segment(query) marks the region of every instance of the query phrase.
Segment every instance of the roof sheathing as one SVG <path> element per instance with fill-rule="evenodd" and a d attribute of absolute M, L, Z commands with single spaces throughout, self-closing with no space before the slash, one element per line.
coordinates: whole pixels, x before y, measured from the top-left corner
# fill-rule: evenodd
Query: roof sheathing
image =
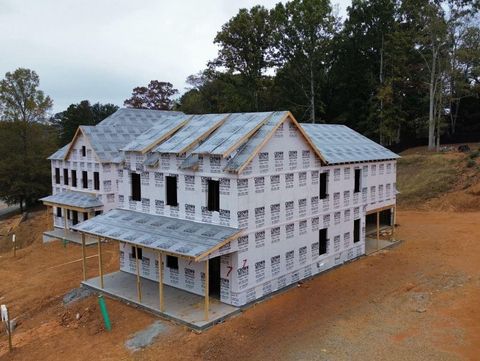
<path fill-rule="evenodd" d="M 328 164 L 335 164 L 396 159 L 400 157 L 386 148 L 344 125 L 328 124 L 302 124 L 301 126 L 315 145 L 325 159 Z"/>
<path fill-rule="evenodd" d="M 195 260 L 199 260 L 234 239 L 240 234 L 241 230 L 235 228 L 168 217 L 120 209 L 114 209 L 107 213 L 90 219 L 73 227 L 77 231 L 108 238 L 176 255 Z"/>
<path fill-rule="evenodd" d="M 274 113 L 270 112 L 261 112 L 257 113 L 237 113 L 231 114 L 223 124 L 215 132 L 196 148 L 192 150 L 192 153 L 201 154 L 205 154 L 220 155 L 224 157 L 236 149 L 258 129 L 269 120 L 269 117 Z"/>
<path fill-rule="evenodd" d="M 95 208 L 102 207 L 103 204 L 97 196 L 93 194 L 89 193 L 73 191 L 67 191 L 45 197 L 40 199 L 42 201 L 46 204 L 56 204 L 85 209 Z"/>

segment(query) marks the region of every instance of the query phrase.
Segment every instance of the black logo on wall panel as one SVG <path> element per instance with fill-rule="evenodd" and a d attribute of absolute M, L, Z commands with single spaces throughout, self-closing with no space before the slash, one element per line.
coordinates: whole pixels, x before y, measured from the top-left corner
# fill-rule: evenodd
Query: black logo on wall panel
<path fill-rule="evenodd" d="M 208 181 L 212 178 L 208 177 L 201 176 L 201 191 L 203 192 L 207 192 L 208 185 Z"/>
<path fill-rule="evenodd" d="M 164 173 L 159 172 L 155 172 L 154 174 L 155 184 L 156 187 L 163 187 L 164 183 Z"/>
<path fill-rule="evenodd" d="M 350 190 L 349 192 L 348 190 L 343 192 L 344 198 L 344 207 L 345 207 L 349 206 L 350 200 Z"/>
<path fill-rule="evenodd" d="M 170 154 L 161 154 L 161 168 L 165 170 L 171 169 L 170 168 Z"/>
<path fill-rule="evenodd" d="M 351 211 L 348 209 L 344 211 L 344 221 L 346 222 L 350 221 L 350 219 Z"/>
<path fill-rule="evenodd" d="M 334 215 L 334 224 L 336 225 L 340 224 L 341 218 L 341 212 L 335 212 Z"/>
<path fill-rule="evenodd" d="M 383 163 L 379 165 L 379 175 L 383 175 L 384 173 L 384 165 Z"/>
<path fill-rule="evenodd" d="M 119 205 L 122 207 L 124 207 L 124 200 L 125 202 L 124 197 L 123 195 L 119 195 Z"/>
<path fill-rule="evenodd" d="M 259 154 L 259 169 L 261 173 L 263 173 L 268 172 L 269 166 L 269 153 L 267 152 L 262 152 L 260 153 Z"/>
<path fill-rule="evenodd" d="M 211 223 L 212 221 L 212 212 L 208 210 L 209 209 L 205 206 L 202 206 L 201 209 L 202 222 Z"/>
<path fill-rule="evenodd" d="M 238 245 L 238 252 L 241 253 L 248 251 L 248 244 L 249 236 L 247 235 L 243 236 L 242 236 L 237 239 Z"/>
<path fill-rule="evenodd" d="M 262 286 L 263 296 L 270 294 L 273 290 L 272 291 L 272 286 L 271 281 L 267 281 L 269 282 L 265 282 Z"/>
<path fill-rule="evenodd" d="M 307 220 L 301 220 L 299 223 L 299 229 L 300 235 L 306 234 L 307 232 Z"/>
<path fill-rule="evenodd" d="M 379 200 L 382 200 L 383 198 L 383 185 L 379 185 L 378 188 L 378 194 Z"/>
<path fill-rule="evenodd" d="M 311 210 L 312 214 L 315 214 L 319 212 L 319 197 L 317 196 L 313 196 L 315 197 L 311 197 Z"/>
<path fill-rule="evenodd" d="M 340 249 L 340 235 L 336 235 L 338 236 L 334 236 L 334 251 L 335 253 L 339 251 Z"/>
<path fill-rule="evenodd" d="M 286 277 L 287 276 L 280 276 L 278 279 L 278 289 L 279 289 L 283 288 L 287 286 Z"/>
<path fill-rule="evenodd" d="M 253 302 L 256 298 L 256 289 L 254 288 L 250 288 L 252 289 L 247 290 L 246 295 L 246 299 L 247 303 L 249 302 Z"/>
<path fill-rule="evenodd" d="M 302 153 L 302 162 L 303 168 L 309 168 L 310 166 L 310 154 L 311 154 L 309 150 L 303 150 Z"/>
<path fill-rule="evenodd" d="M 271 177 L 270 175 L 271 191 L 275 191 L 280 189 L 280 175 L 272 175 Z"/>
<path fill-rule="evenodd" d="M 191 204 L 185 204 L 185 216 L 187 219 L 194 220 L 195 218 L 195 205 Z"/>
<path fill-rule="evenodd" d="M 346 167 L 348 168 L 344 168 L 344 178 L 345 180 L 349 180 L 350 178 L 350 168 Z"/>
<path fill-rule="evenodd" d="M 334 180 L 335 182 L 340 181 L 341 173 L 341 169 L 339 168 L 335 168 L 334 171 Z"/>
<path fill-rule="evenodd" d="M 287 189 L 292 188 L 293 188 L 294 184 L 294 173 L 288 173 L 286 174 L 285 175 L 285 179 L 286 187 Z"/>
<path fill-rule="evenodd" d="M 125 252 L 121 250 L 120 251 L 120 269 L 123 269 L 125 266 L 125 261 L 124 256 L 125 258 Z"/>
<path fill-rule="evenodd" d="M 265 223 L 265 207 L 258 207 L 256 208 L 255 209 L 255 219 L 256 227 L 263 227 Z"/>
<path fill-rule="evenodd" d="M 220 224 L 223 225 L 229 226 L 230 224 L 230 218 L 231 220 L 230 214 L 230 210 L 220 209 L 219 213 L 220 219 Z"/>
<path fill-rule="evenodd" d="M 296 271 L 291 274 L 291 283 L 295 283 L 299 281 L 299 271 Z"/>
<path fill-rule="evenodd" d="M 237 217 L 238 227 L 241 228 L 247 228 L 248 226 L 248 210 L 237 211 Z"/>
<path fill-rule="evenodd" d="M 271 221 L 272 225 L 273 224 L 279 223 L 280 219 L 280 204 L 278 203 L 276 204 L 274 204 L 270 205 Z"/>
<path fill-rule="evenodd" d="M 317 231 L 319 228 L 319 217 L 316 217 L 312 218 L 312 231 Z"/>
<path fill-rule="evenodd" d="M 229 280 L 224 278 L 221 278 L 220 281 L 220 288 L 221 300 L 224 301 L 229 299 L 230 297 L 230 289 Z"/>
<path fill-rule="evenodd" d="M 141 198 L 142 210 L 142 212 L 146 213 L 150 213 L 150 199 L 145 198 Z"/>
<path fill-rule="evenodd" d="M 294 223 L 290 223 L 285 226 L 286 230 L 286 238 L 293 238 L 294 234 Z"/>
<path fill-rule="evenodd" d="M 284 166 L 284 153 L 280 151 L 278 152 L 274 152 L 275 166 L 275 171 L 282 171 Z"/>
<path fill-rule="evenodd" d="M 184 178 L 185 186 L 185 190 L 188 191 L 194 191 L 195 189 L 195 176 L 191 175 L 185 175 Z"/>
<path fill-rule="evenodd" d="M 344 248 L 347 249 L 350 245 L 350 232 L 345 232 L 343 238 L 344 236 Z"/>
<path fill-rule="evenodd" d="M 291 122 L 287 123 L 289 124 L 289 137 L 296 137 L 297 135 L 297 129 L 295 125 Z"/>
<path fill-rule="evenodd" d="M 249 266 L 248 265 L 241 268 L 237 269 L 237 280 L 239 289 L 243 289 L 247 287 L 248 285 Z"/>
<path fill-rule="evenodd" d="M 176 269 L 169 268 L 170 279 L 170 283 L 175 285 L 179 283 L 179 271 L 180 270 Z"/>
<path fill-rule="evenodd" d="M 199 155 L 198 158 L 198 170 L 199 172 L 203 172 L 204 166 L 204 159 L 202 155 Z"/>
<path fill-rule="evenodd" d="M 271 268 L 272 276 L 274 277 L 280 274 L 280 255 L 275 256 L 271 257 Z"/>
<path fill-rule="evenodd" d="M 371 176 L 375 176 L 376 174 L 376 166 L 374 163 L 371 167 Z"/>
<path fill-rule="evenodd" d="M 254 180 L 255 189 L 255 193 L 264 193 L 265 187 L 265 178 L 263 177 L 255 177 Z"/>
<path fill-rule="evenodd" d="M 280 227 L 275 227 L 271 228 L 271 240 L 272 244 L 280 241 L 280 234 L 281 230 Z"/>
<path fill-rule="evenodd" d="M 148 186 L 149 184 L 150 177 L 150 173 L 147 171 L 145 171 L 141 173 L 141 185 L 143 185 Z"/>
<path fill-rule="evenodd" d="M 339 208 L 340 206 L 340 192 L 335 192 L 334 195 L 334 208 Z"/>
<path fill-rule="evenodd" d="M 256 262 L 255 265 L 255 272 L 256 278 L 257 284 L 265 279 L 265 260 L 261 260 L 263 261 Z"/>
<path fill-rule="evenodd" d="M 238 196 L 241 196 L 248 195 L 248 179 L 237 179 L 237 188 Z"/>
<path fill-rule="evenodd" d="M 293 268 L 294 264 L 294 250 L 292 250 L 287 252 L 286 252 L 285 256 L 286 260 L 286 269 L 289 270 Z"/>
<path fill-rule="evenodd" d="M 307 173 L 305 172 L 300 172 L 299 175 L 299 186 L 301 187 L 306 186 L 307 182 Z"/>
<path fill-rule="evenodd" d="M 311 265 L 306 265 L 308 266 L 305 266 L 304 270 L 304 274 L 303 278 L 307 278 L 312 276 L 312 270 Z"/>
<path fill-rule="evenodd" d="M 193 289 L 195 285 L 195 269 L 185 268 L 184 273 L 185 271 L 185 286 L 189 289 Z"/>
<path fill-rule="evenodd" d="M 330 215 L 328 214 L 323 216 L 323 224 L 324 228 L 326 228 L 330 226 Z"/>
<path fill-rule="evenodd" d="M 315 185 L 319 184 L 319 171 L 317 170 L 311 172 L 312 181 L 312 185 Z"/>
<path fill-rule="evenodd" d="M 319 255 L 319 242 L 314 242 L 316 243 L 312 243 L 311 247 L 312 251 L 312 260 L 315 260 Z"/>
<path fill-rule="evenodd" d="M 177 168 L 180 167 L 180 166 L 184 161 L 186 159 L 186 155 L 185 154 L 179 155 L 177 153 L 176 158 L 176 164 Z"/>
<path fill-rule="evenodd" d="M 230 179 L 228 178 L 220 178 L 219 182 L 220 182 L 219 186 L 220 194 L 223 195 L 230 195 Z"/>
<path fill-rule="evenodd" d="M 363 166 L 362 171 L 363 177 L 367 177 L 368 175 L 368 166 Z"/>
<path fill-rule="evenodd" d="M 306 215 L 307 201 L 305 198 L 304 199 L 300 199 L 298 200 L 299 206 L 299 215 L 300 217 L 304 217 Z"/>
<path fill-rule="evenodd" d="M 282 138 L 284 133 L 284 130 L 283 123 L 281 124 L 280 125 L 275 132 L 275 138 Z"/>
<path fill-rule="evenodd" d="M 289 166 L 290 170 L 296 169 L 297 167 L 298 154 L 297 151 L 289 151 Z"/>
<path fill-rule="evenodd" d="M 290 220 L 293 219 L 294 215 L 294 201 L 287 201 L 286 203 L 285 201 L 286 216 L 286 220 Z"/>
<path fill-rule="evenodd" d="M 221 160 L 220 156 L 210 156 L 210 171 L 213 173 L 217 173 L 221 172 Z"/>
<path fill-rule="evenodd" d="M 307 259 L 307 246 L 306 246 L 299 248 L 299 263 L 301 264 L 305 264 Z"/>
<path fill-rule="evenodd" d="M 255 232 L 255 246 L 256 248 L 260 248 L 265 246 L 265 231 L 263 230 L 264 231 Z"/>

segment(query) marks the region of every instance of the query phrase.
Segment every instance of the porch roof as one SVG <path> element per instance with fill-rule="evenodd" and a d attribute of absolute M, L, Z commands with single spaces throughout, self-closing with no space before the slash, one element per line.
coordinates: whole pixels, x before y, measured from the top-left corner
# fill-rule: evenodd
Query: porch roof
<path fill-rule="evenodd" d="M 99 200 L 95 194 L 88 193 L 84 192 L 71 191 L 67 191 L 45 197 L 40 199 L 44 204 L 51 205 L 56 205 L 65 206 L 73 208 L 86 209 L 84 210 L 98 208 L 103 206 L 103 203 Z"/>
<path fill-rule="evenodd" d="M 198 261 L 239 236 L 241 230 L 230 227 L 203 223 L 163 216 L 155 215 L 120 209 L 114 209 L 104 214 L 90 219 L 72 227 L 72 229 L 89 234 L 124 242 L 141 247 L 149 248 L 170 254 Z"/>

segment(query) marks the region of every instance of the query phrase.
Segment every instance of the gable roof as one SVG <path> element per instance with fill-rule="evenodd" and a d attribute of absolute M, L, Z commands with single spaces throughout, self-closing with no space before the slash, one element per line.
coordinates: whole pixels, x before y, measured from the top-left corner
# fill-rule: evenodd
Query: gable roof
<path fill-rule="evenodd" d="M 96 127 L 126 126 L 129 126 L 137 128 L 141 128 L 142 132 L 150 128 L 166 117 L 174 115 L 180 115 L 184 114 L 183 112 L 173 111 L 144 109 L 126 108 L 120 108 L 114 113 L 99 123 Z"/>
<path fill-rule="evenodd" d="M 315 146 L 320 152 L 328 164 L 332 164 L 383 160 L 396 159 L 401 157 L 386 148 L 348 127 L 344 125 L 332 124 L 303 124 L 302 122 L 301 126 L 304 130 Z"/>

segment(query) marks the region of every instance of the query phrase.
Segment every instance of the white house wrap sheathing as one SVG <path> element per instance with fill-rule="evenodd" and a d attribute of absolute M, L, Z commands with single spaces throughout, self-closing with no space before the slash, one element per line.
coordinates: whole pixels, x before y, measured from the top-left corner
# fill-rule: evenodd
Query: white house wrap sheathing
<path fill-rule="evenodd" d="M 226 244 L 211 254 L 208 258 L 221 257 L 221 301 L 238 306 L 262 297 L 274 291 L 364 254 L 365 250 L 365 214 L 367 208 L 395 204 L 395 161 L 355 164 L 323 166 L 313 150 L 300 133 L 293 122 L 287 119 L 260 150 L 255 147 L 269 131 L 253 133 L 251 146 L 246 143 L 232 154 L 231 160 L 216 154 L 185 156 L 161 153 L 154 167 L 144 167 L 145 155 L 127 151 L 125 169 L 119 171 L 119 205 L 123 208 L 141 212 L 243 229 L 244 233 L 238 239 Z M 205 277 L 202 262 L 189 262 L 179 259 L 178 269 L 165 268 L 165 283 L 202 295 Z M 209 212 L 206 207 L 208 179 L 218 179 L 220 183 L 220 212 Z M 143 277 L 157 280 L 158 265 L 154 254 L 145 249 L 140 272 Z M 177 176 L 178 206 L 168 206 L 165 202 L 165 178 L 168 174 Z M 134 273 L 136 269 L 130 246 L 122 243 L 120 264 L 123 271 Z M 133 201 L 130 196 L 130 172 L 141 172 L 142 201 Z M 237 169 L 248 157 L 247 148 L 260 151 L 239 175 L 223 171 L 227 167 Z M 319 175 L 322 171 L 328 173 L 328 198 L 319 201 Z M 327 254 L 319 255 L 319 228 L 328 228 Z M 362 168 L 361 192 L 353 193 L 354 168 Z M 353 243 L 353 221 L 361 218 L 361 236 L 359 242 Z M 195 171 L 180 167 L 190 158 L 195 160 Z M 272 115 L 262 126 L 267 130 L 276 122 Z M 373 177 L 369 167 L 374 165 L 382 174 Z M 235 166 L 227 165 L 238 156 Z"/>

